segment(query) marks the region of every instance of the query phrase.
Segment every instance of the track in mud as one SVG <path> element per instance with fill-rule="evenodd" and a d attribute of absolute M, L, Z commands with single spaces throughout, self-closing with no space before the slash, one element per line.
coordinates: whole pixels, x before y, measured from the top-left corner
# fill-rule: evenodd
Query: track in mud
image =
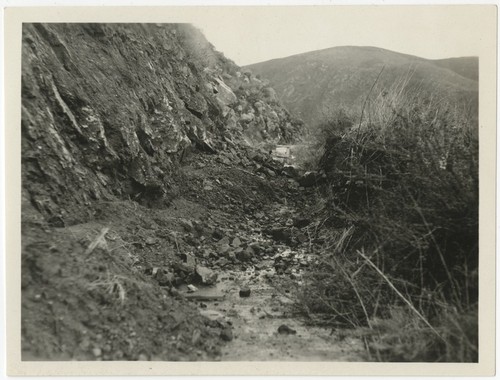
<path fill-rule="evenodd" d="M 231 332 L 224 339 L 228 341 L 222 349 L 220 360 L 225 361 L 367 361 L 366 352 L 362 341 L 348 334 L 335 333 L 334 329 L 309 325 L 297 313 L 292 296 L 286 282 L 292 279 L 296 285 L 302 285 L 302 275 L 314 258 L 305 244 L 294 244 L 292 248 L 286 243 L 290 237 L 279 233 L 290 228 L 301 213 L 297 210 L 309 207 L 304 202 L 312 193 L 303 194 L 304 188 L 295 188 L 288 192 L 289 197 L 281 198 L 260 212 L 250 214 L 246 224 L 240 224 L 240 229 L 237 233 L 241 240 L 266 245 L 271 245 L 276 249 L 271 253 L 263 253 L 258 263 L 239 268 L 225 269 L 218 272 L 219 279 L 214 286 L 199 286 L 194 292 L 184 285 L 179 288 L 183 297 L 195 301 L 201 314 L 215 322 L 231 326 Z M 305 243 L 305 235 L 299 231 L 299 239 Z M 271 180 L 270 183 L 275 191 L 279 185 Z M 286 160 L 289 164 L 294 157 L 286 155 Z"/>
<path fill-rule="evenodd" d="M 350 337 L 340 339 L 331 329 L 306 325 L 304 321 L 293 315 L 293 300 L 278 290 L 269 280 L 275 275 L 274 270 L 270 267 L 262 270 L 230 271 L 221 273 L 221 280 L 216 286 L 203 288 L 194 293 L 187 293 L 186 296 L 198 302 L 200 313 L 213 321 L 221 320 L 232 325 L 232 339 L 222 350 L 221 360 L 226 361 L 356 361 L 365 360 L 363 344 L 360 340 Z M 250 297 L 240 297 L 239 292 L 243 287 L 251 290 Z"/>
<path fill-rule="evenodd" d="M 148 208 L 132 201 L 100 203 L 94 218 L 89 222 L 66 227 L 50 227 L 34 212 L 28 202 L 23 203 L 22 349 L 24 358 L 43 360 L 138 360 L 183 361 L 188 360 L 257 361 L 365 361 L 362 342 L 341 331 L 307 325 L 295 308 L 292 284 L 299 285 L 315 256 L 311 246 L 318 223 L 307 219 L 308 213 L 316 207 L 312 188 L 300 188 L 295 180 L 281 172 L 283 163 L 264 161 L 259 165 L 253 158 L 253 153 L 224 155 L 193 155 L 182 168 L 177 183 L 179 191 L 167 208 Z M 199 267 L 219 278 L 211 287 L 201 283 L 196 275 Z M 250 295 L 241 298 L 240 291 L 246 288 Z M 195 285 L 198 290 L 188 293 L 188 285 Z"/>

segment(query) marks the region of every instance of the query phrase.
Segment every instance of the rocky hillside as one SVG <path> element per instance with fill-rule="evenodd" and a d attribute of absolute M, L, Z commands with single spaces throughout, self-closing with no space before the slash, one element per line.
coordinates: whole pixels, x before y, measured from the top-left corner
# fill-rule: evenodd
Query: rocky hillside
<path fill-rule="evenodd" d="M 252 229 L 254 215 L 276 200 L 288 181 L 267 153 L 273 144 L 293 140 L 302 124 L 291 116 L 278 102 L 275 92 L 267 83 L 242 70 L 214 49 L 197 29 L 185 24 L 25 24 L 23 31 L 22 82 L 22 300 L 21 344 L 23 360 L 212 360 L 221 356 L 221 346 L 233 339 L 231 321 L 203 316 L 198 308 L 207 308 L 206 304 L 198 305 L 185 296 L 197 286 L 213 285 L 221 268 L 229 269 L 241 264 L 244 270 L 261 259 L 252 255 L 256 242 L 242 233 L 243 228 Z M 218 249 L 218 241 L 239 241 L 239 235 L 243 243 Z M 274 252 L 273 244 L 266 242 L 267 255 Z"/>
<path fill-rule="evenodd" d="M 478 90 L 478 58 L 472 57 L 438 60 L 429 60 L 373 47 L 359 47 L 345 46 L 310 52 L 247 66 L 255 74 L 268 78 L 278 93 L 280 99 L 289 110 L 310 125 L 316 125 L 333 110 L 340 108 L 359 114 L 365 99 L 382 68 L 385 67 L 372 94 L 388 91 L 394 86 L 408 80 L 406 90 L 432 96 L 461 106 L 465 105 L 477 112 Z"/>
<path fill-rule="evenodd" d="M 159 205 L 168 203 L 175 180 L 173 172 L 185 155 L 194 149 L 210 152 L 223 151 L 234 141 L 257 144 L 289 141 L 301 125 L 278 102 L 275 92 L 268 84 L 241 70 L 210 45 L 199 31 L 187 24 L 135 25 L 105 24 L 25 24 L 23 32 L 22 99 L 22 158 L 24 195 L 38 211 L 48 218 L 53 225 L 70 225 L 92 218 L 93 202 L 108 199 L 133 199 L 145 205 Z"/>

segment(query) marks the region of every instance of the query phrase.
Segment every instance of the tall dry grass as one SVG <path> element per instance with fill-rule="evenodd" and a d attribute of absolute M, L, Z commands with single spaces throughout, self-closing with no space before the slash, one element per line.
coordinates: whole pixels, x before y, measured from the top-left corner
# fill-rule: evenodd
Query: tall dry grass
<path fill-rule="evenodd" d="M 321 158 L 314 157 L 320 170 L 326 173 L 329 185 L 324 189 L 324 212 L 330 223 L 330 236 L 318 265 L 309 273 L 303 290 L 301 303 L 308 312 L 330 316 L 329 320 L 354 327 L 367 326 L 374 356 L 380 360 L 416 361 L 477 361 L 478 169 L 478 146 L 476 116 L 463 112 L 465 108 L 448 104 L 441 99 L 422 97 L 420 93 L 406 90 L 407 81 L 403 80 L 390 90 L 381 92 L 365 103 L 362 119 L 342 111 L 322 125 L 317 144 L 322 144 Z"/>

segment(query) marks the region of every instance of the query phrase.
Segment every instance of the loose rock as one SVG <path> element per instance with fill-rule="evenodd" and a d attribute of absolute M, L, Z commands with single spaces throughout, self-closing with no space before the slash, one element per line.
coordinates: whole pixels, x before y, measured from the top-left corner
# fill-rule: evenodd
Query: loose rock
<path fill-rule="evenodd" d="M 180 219 L 180 221 L 179 221 L 181 225 L 187 233 L 193 231 L 194 227 L 192 222 L 188 220 L 184 219 Z"/>
<path fill-rule="evenodd" d="M 288 326 L 283 324 L 284 325 L 280 325 L 278 329 L 278 333 L 284 335 L 296 334 L 296 330 L 293 329 Z"/>
<path fill-rule="evenodd" d="M 217 281 L 218 275 L 217 273 L 213 271 L 208 268 L 201 266 L 197 266 L 196 269 L 196 274 L 199 280 L 202 284 L 209 285 L 213 285 Z"/>
<path fill-rule="evenodd" d="M 227 244 L 223 244 L 225 245 L 220 245 L 217 250 L 218 250 L 219 255 L 223 255 L 224 254 L 230 250 L 230 246 Z"/>
<path fill-rule="evenodd" d="M 233 340 L 233 333 L 231 328 L 227 327 L 222 330 L 220 335 L 221 339 L 228 342 Z"/>
<path fill-rule="evenodd" d="M 241 288 L 239 292 L 239 296 L 242 297 L 249 297 L 251 293 L 251 292 L 250 288 L 246 287 L 242 288 Z"/>
<path fill-rule="evenodd" d="M 155 277 L 158 282 L 159 286 L 168 286 L 173 284 L 175 279 L 175 275 L 174 274 L 170 272 L 166 272 L 161 269 L 159 269 L 156 273 Z"/>
<path fill-rule="evenodd" d="M 241 240 L 237 237 L 236 236 L 233 240 L 231 245 L 236 248 L 240 247 L 241 244 Z"/>
<path fill-rule="evenodd" d="M 243 249 L 237 252 L 235 252 L 236 256 L 237 259 L 241 261 L 247 261 L 251 259 L 253 257 L 254 253 L 253 249 L 249 247 L 247 247 L 244 251 Z"/>
<path fill-rule="evenodd" d="M 293 165 L 289 165 L 285 164 L 282 170 L 283 173 L 288 176 L 292 178 L 297 178 L 299 175 L 297 168 L 296 169 Z"/>

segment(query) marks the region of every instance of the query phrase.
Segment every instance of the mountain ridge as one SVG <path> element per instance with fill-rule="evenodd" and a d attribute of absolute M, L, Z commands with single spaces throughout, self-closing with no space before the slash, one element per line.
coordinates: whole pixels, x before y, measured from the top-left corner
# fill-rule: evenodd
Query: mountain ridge
<path fill-rule="evenodd" d="M 408 80 L 408 90 L 421 91 L 423 95 L 434 95 L 453 104 L 471 103 L 473 108 L 477 108 L 478 76 L 478 57 L 449 58 L 433 60 L 371 46 L 338 46 L 294 55 L 245 66 L 248 70 L 269 80 L 283 103 L 290 111 L 310 125 L 315 125 L 334 108 L 346 108 L 352 112 L 359 113 L 361 105 L 380 72 L 384 69 L 373 93 L 386 91 L 401 81 Z"/>

